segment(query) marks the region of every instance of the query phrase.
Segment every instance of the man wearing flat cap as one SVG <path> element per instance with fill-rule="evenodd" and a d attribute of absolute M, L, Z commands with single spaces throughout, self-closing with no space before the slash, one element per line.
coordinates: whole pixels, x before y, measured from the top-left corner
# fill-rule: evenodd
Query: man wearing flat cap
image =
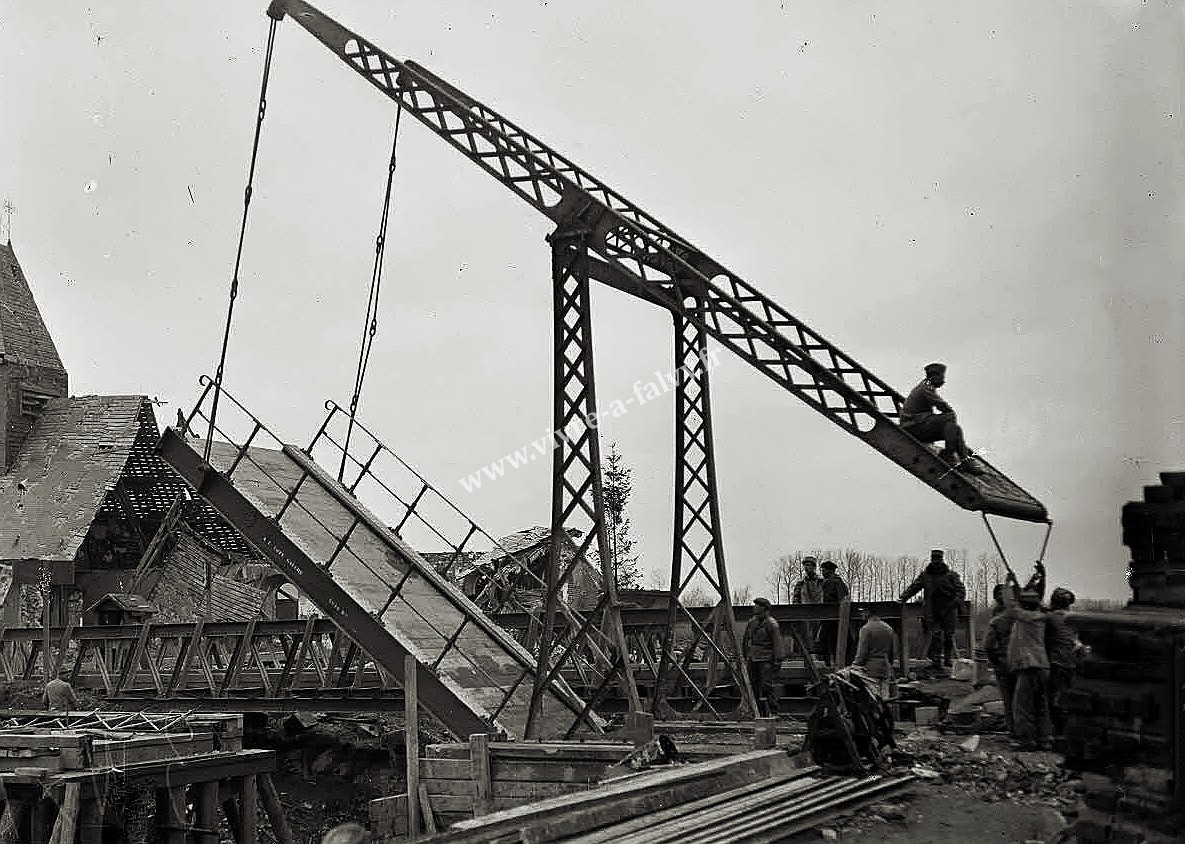
<path fill-rule="evenodd" d="M 945 382 L 946 365 L 932 362 L 924 367 L 925 377 L 909 394 L 901 408 L 901 428 L 923 443 L 932 443 L 943 439 L 944 447 L 938 456 L 946 463 L 970 474 L 982 474 L 982 469 L 976 465 L 966 444 L 954 410 L 940 396 L 937 391 Z"/>
<path fill-rule="evenodd" d="M 764 596 L 753 600 L 753 615 L 746 626 L 743 636 L 743 650 L 749 677 L 760 715 L 777 717 L 779 708 L 776 676 L 783 654 L 783 647 L 778 623 L 770 614 L 770 603 Z"/>

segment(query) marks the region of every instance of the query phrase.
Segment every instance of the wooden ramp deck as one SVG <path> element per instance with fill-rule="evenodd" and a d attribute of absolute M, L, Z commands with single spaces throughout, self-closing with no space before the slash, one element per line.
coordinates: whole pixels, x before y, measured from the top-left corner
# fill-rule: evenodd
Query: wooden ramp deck
<path fill-rule="evenodd" d="M 209 466 L 182 435 L 169 428 L 157 451 L 209 503 L 373 659 L 379 669 L 397 682 L 403 678 L 403 656 L 410 654 L 416 658 L 418 687 L 422 704 L 459 737 L 495 731 L 516 739 L 524 735 L 536 667 L 534 657 L 437 572 L 348 491 L 301 450 L 286 444 L 277 449 L 213 442 Z M 543 736 L 561 737 L 579 719 L 585 705 L 562 679 L 555 680 L 543 702 L 540 720 Z M 595 715 L 585 715 L 584 726 L 595 731 L 601 728 Z"/>

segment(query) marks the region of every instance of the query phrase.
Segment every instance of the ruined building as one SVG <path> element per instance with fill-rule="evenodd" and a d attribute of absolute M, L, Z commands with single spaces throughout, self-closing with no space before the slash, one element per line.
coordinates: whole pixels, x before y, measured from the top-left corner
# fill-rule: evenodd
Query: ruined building
<path fill-rule="evenodd" d="M 69 396 L 67 374 L 10 243 L 0 246 L 0 423 L 0 450 L 0 596 L 5 627 L 40 623 L 43 597 L 48 587 L 51 625 L 64 625 L 113 595 L 117 606 L 128 592 L 161 602 L 160 621 L 192 618 L 212 602 L 223 618 L 255 616 L 268 603 L 274 612 L 275 580 L 255 565 L 253 551 L 202 502 L 189 498 L 184 482 L 153 452 L 160 435 L 151 401 L 144 395 Z M 167 542 L 161 543 L 150 570 L 136 571 L 160 526 L 179 496 L 177 519 Z"/>

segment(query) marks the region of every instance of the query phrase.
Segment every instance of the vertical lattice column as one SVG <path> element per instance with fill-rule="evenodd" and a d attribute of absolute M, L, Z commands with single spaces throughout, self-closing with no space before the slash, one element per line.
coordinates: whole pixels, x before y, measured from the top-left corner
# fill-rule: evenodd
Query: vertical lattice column
<path fill-rule="evenodd" d="M 737 633 L 721 535 L 712 432 L 709 371 L 712 364 L 703 327 L 678 315 L 674 317 L 676 391 L 675 423 L 674 534 L 668 615 L 654 699 L 655 711 L 660 710 L 677 673 L 700 699 L 700 705 L 716 710 L 708 699 L 722 668 L 741 692 L 742 707 L 757 711 L 744 666 Z M 699 625 L 683 607 L 681 599 L 693 585 L 706 590 L 716 605 L 707 627 Z M 706 645 L 708 669 L 703 689 L 698 689 L 686 670 L 701 641 Z M 693 639 L 681 662 L 672 654 L 671 641 L 677 623 L 690 623 Z"/>
<path fill-rule="evenodd" d="M 597 432 L 586 233 L 564 229 L 551 235 L 554 321 L 554 428 L 552 518 L 552 549 L 545 576 L 544 623 L 537 654 L 538 662 L 526 737 L 534 738 L 546 685 L 574 657 L 587 648 L 595 631 L 590 625 L 598 618 L 612 652 L 598 687 L 587 701 L 587 709 L 594 709 L 614 678 L 618 680 L 632 712 L 641 709 L 621 620 L 606 531 L 599 440 Z M 583 625 L 557 639 L 556 619 L 565 591 L 578 567 L 592 565 L 599 567 L 602 589 L 596 608 L 586 615 Z"/>

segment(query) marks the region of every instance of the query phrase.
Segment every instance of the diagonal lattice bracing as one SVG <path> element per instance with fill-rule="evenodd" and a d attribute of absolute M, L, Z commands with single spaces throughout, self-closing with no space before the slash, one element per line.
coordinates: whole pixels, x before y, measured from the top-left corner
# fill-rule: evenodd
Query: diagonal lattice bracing
<path fill-rule="evenodd" d="M 590 224 L 588 248 L 636 282 L 631 292 L 701 325 L 715 340 L 836 424 L 964 508 L 1033 521 L 1046 521 L 1047 513 L 1043 505 L 991 465 L 975 479 L 949 471 L 949 467 L 898 425 L 903 398 L 896 390 L 773 301 L 628 200 L 515 124 L 414 62 L 397 60 L 301 0 L 274 0 L 268 13 L 278 20 L 288 14 L 385 95 L 397 101 L 427 127 L 518 196 L 561 226 L 578 215 Z"/>
<path fill-rule="evenodd" d="M 716 713 L 708 698 L 718 679 L 727 679 L 740 690 L 743 707 L 756 711 L 737 636 L 720 528 L 712 433 L 709 371 L 711 362 L 704 328 L 675 315 L 675 467 L 674 538 L 667 623 L 661 642 L 653 705 L 656 712 L 664 710 L 665 697 L 675 684 L 681 684 L 699 699 L 698 705 Z M 681 600 L 693 585 L 705 590 L 716 608 L 707 625 L 701 625 L 685 610 Z M 706 653 L 709 668 L 703 689 L 698 688 L 687 672 L 689 661 L 701 643 Z M 690 628 L 691 644 L 684 643 L 684 657 L 681 661 L 675 653 L 673 638 L 676 630 Z"/>
<path fill-rule="evenodd" d="M 561 672 L 573 657 L 588 651 L 586 642 L 597 632 L 588 619 L 600 618 L 601 628 L 595 644 L 607 653 L 602 676 L 587 707 L 594 708 L 616 679 L 632 711 L 640 708 L 619 609 L 606 532 L 599 441 L 597 433 L 586 232 L 557 232 L 551 236 L 554 309 L 554 366 L 553 429 L 555 433 L 553 467 L 552 546 L 545 581 L 543 628 L 537 653 L 539 663 L 527 731 L 529 738 L 541 710 L 546 683 Z M 586 622 L 561 644 L 557 637 L 557 611 L 566 598 L 569 604 L 596 603 Z M 594 599 L 589 586 L 596 581 L 600 584 Z"/>

